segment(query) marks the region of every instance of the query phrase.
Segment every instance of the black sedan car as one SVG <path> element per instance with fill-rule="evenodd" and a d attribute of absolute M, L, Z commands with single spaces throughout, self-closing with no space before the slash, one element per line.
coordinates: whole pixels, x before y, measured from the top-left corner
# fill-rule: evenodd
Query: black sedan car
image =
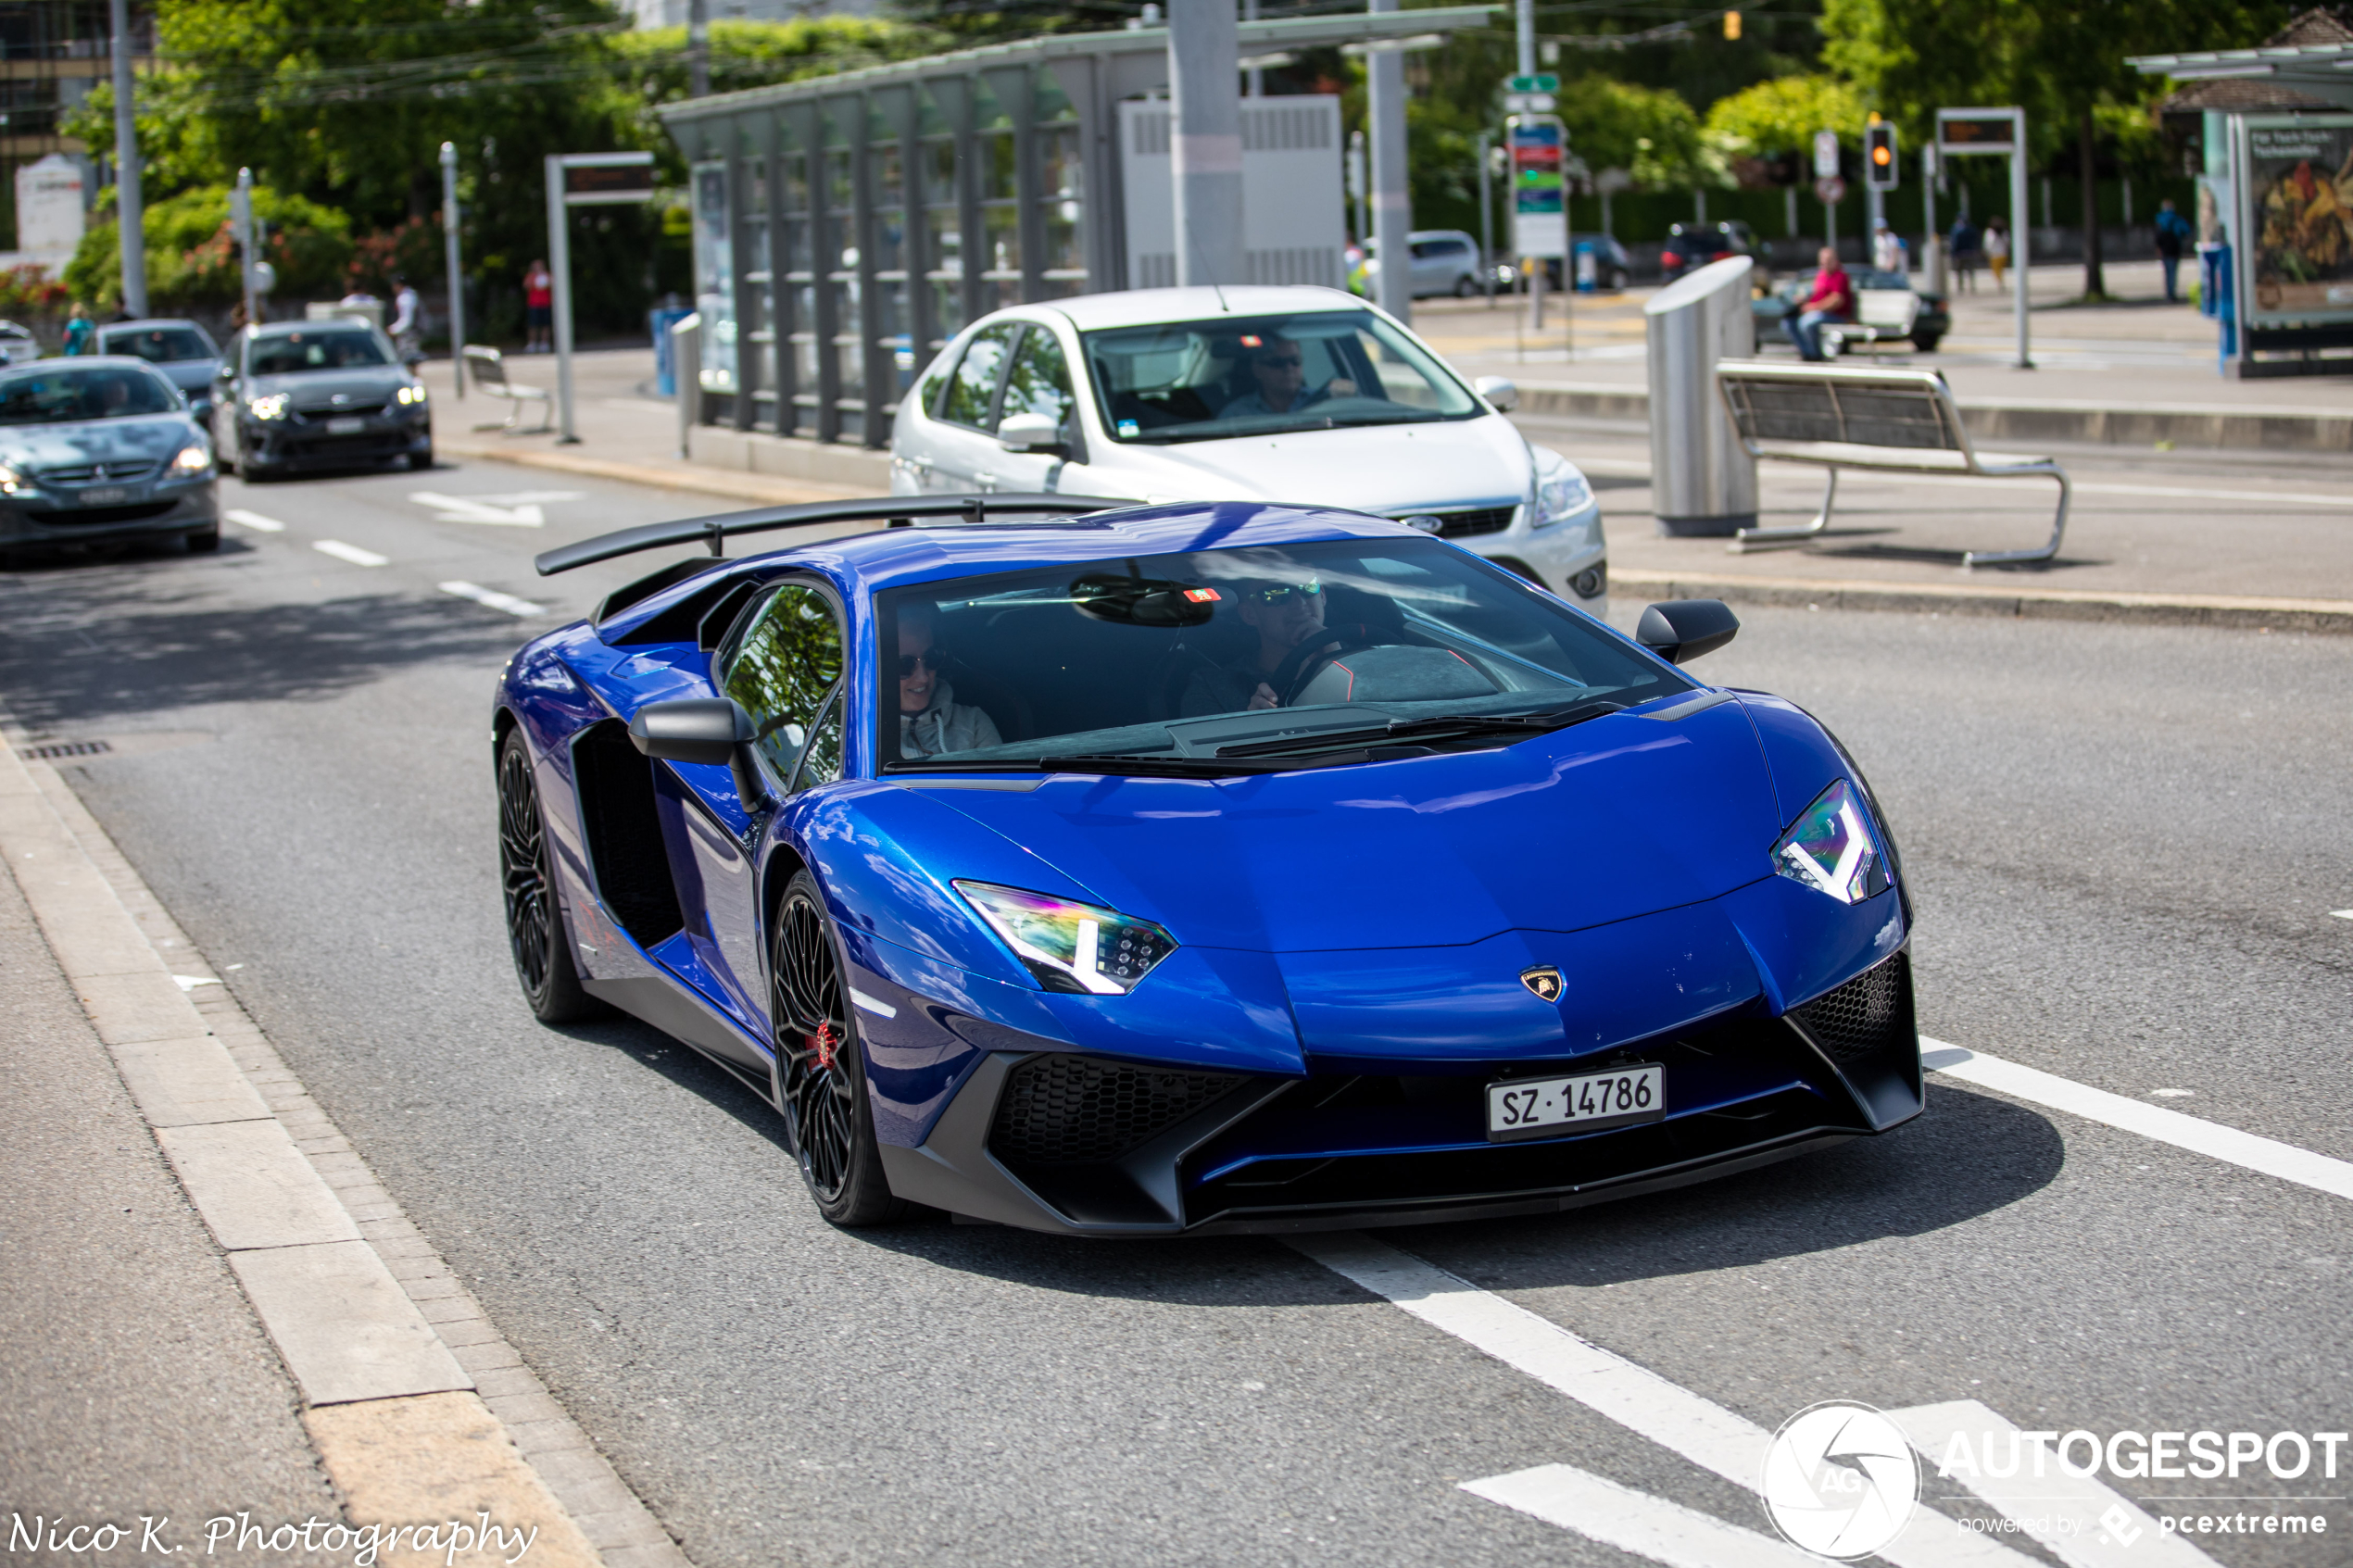
<path fill-rule="evenodd" d="M 434 459 L 430 413 L 425 386 L 402 364 L 383 332 L 360 320 L 268 323 L 241 332 L 218 380 L 213 425 L 223 471 L 238 471 L 249 480 L 272 478 L 291 471 L 359 468 L 402 458 L 413 469 L 430 469 Z"/>
<path fill-rule="evenodd" d="M 1854 287 L 1859 291 L 1910 291 L 1918 294 L 1919 302 L 1908 341 L 1921 352 L 1933 351 L 1950 328 L 1951 319 L 1944 295 L 1914 290 L 1910 279 L 1904 273 L 1857 266 L 1844 269 Z M 1793 345 L 1786 331 L 1786 321 L 1812 291 L 1817 272 L 1810 269 L 1752 300 L 1758 345 Z"/>
<path fill-rule="evenodd" d="M 1750 256 L 1763 265 L 1765 254 L 1749 225 L 1739 221 L 1721 221 L 1710 224 L 1682 223 L 1672 224 L 1659 261 L 1664 281 L 1669 282 L 1698 268 L 1732 256 Z"/>
<path fill-rule="evenodd" d="M 220 350 L 202 326 L 186 319 L 147 319 L 109 323 L 97 328 L 94 353 L 135 357 L 157 366 L 188 400 L 191 414 L 201 426 L 210 427 L 215 383 L 221 369 Z"/>
<path fill-rule="evenodd" d="M 0 368 L 0 564 L 14 565 L 27 546 L 86 546 L 182 538 L 194 552 L 215 549 L 220 538 L 212 451 L 205 434 L 189 415 L 184 398 L 156 367 L 132 358 L 88 357 Z"/>

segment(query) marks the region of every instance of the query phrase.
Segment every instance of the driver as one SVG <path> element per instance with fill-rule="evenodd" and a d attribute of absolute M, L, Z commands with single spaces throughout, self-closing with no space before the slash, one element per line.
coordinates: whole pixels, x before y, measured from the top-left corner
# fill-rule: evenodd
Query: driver
<path fill-rule="evenodd" d="M 900 721 L 900 754 L 911 759 L 1001 745 L 1000 732 L 988 713 L 976 706 L 955 703 L 952 686 L 938 673 L 946 659 L 936 640 L 934 606 L 915 603 L 902 608 L 898 616 L 898 673 Z"/>
<path fill-rule="evenodd" d="M 1257 634 L 1257 648 L 1221 668 L 1226 691 L 1215 691 L 1205 672 L 1196 677 L 1182 707 L 1188 716 L 1278 708 L 1281 698 L 1269 681 L 1293 650 L 1304 644 L 1334 641 L 1325 627 L 1326 597 L 1321 583 L 1312 576 L 1291 580 L 1258 580 L 1233 589 L 1239 619 Z"/>
<path fill-rule="evenodd" d="M 1290 414 L 1330 397 L 1354 395 L 1358 389 L 1351 379 L 1336 377 L 1314 391 L 1304 388 L 1303 353 L 1296 340 L 1270 335 L 1252 355 L 1252 367 L 1259 389 L 1230 401 L 1219 413 L 1221 419 Z"/>

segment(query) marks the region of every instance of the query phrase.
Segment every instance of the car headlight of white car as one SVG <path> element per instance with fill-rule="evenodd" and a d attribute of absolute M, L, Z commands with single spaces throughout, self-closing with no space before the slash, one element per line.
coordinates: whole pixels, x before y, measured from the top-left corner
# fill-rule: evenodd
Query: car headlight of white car
<path fill-rule="evenodd" d="M 277 394 L 254 398 L 249 401 L 248 408 L 255 418 L 264 420 L 276 420 L 285 417 L 289 400 L 288 394 Z"/>
<path fill-rule="evenodd" d="M 1538 529 L 1554 526 L 1583 514 L 1593 506 L 1593 490 L 1585 476 L 1573 465 L 1553 454 L 1540 453 L 1531 526 Z"/>
<path fill-rule="evenodd" d="M 170 472 L 176 477 L 206 473 L 212 468 L 212 458 L 210 452 L 202 443 L 182 447 L 176 455 L 170 465 Z"/>

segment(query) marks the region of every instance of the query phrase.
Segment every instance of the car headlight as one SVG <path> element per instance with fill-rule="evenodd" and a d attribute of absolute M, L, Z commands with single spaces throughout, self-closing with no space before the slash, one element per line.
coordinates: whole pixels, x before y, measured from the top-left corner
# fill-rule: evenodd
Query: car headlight
<path fill-rule="evenodd" d="M 278 394 L 250 399 L 247 406 L 250 412 L 258 419 L 264 420 L 273 420 L 284 418 L 289 401 L 287 394 Z"/>
<path fill-rule="evenodd" d="M 403 406 L 416 405 L 421 406 L 427 402 L 427 390 L 421 384 L 413 383 L 400 387 L 396 394 L 396 401 Z"/>
<path fill-rule="evenodd" d="M 202 444 L 183 447 L 174 458 L 170 466 L 173 475 L 190 475 L 208 472 L 212 466 L 212 455 Z"/>
<path fill-rule="evenodd" d="M 1104 908 L 1019 889 L 960 880 L 951 884 L 1047 990 L 1099 995 L 1125 995 L 1178 946 L 1169 934 L 1153 922 L 1134 919 Z"/>
<path fill-rule="evenodd" d="M 1892 880 L 1859 789 L 1842 778 L 1823 790 L 1773 846 L 1772 857 L 1776 872 L 1849 905 L 1861 902 L 1892 886 Z"/>
<path fill-rule="evenodd" d="M 1544 473 L 1538 481 L 1531 526 L 1540 529 L 1556 524 L 1583 512 L 1592 505 L 1593 494 L 1591 484 L 1579 470 L 1565 461 Z"/>
<path fill-rule="evenodd" d="M 9 465 L 0 463 L 0 495 L 17 495 L 31 488 L 20 472 Z"/>

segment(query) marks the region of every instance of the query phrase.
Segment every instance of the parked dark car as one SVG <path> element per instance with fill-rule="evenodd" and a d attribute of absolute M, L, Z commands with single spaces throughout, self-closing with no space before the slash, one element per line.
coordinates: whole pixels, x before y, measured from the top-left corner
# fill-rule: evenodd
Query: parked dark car
<path fill-rule="evenodd" d="M 192 551 L 214 550 L 220 540 L 212 451 L 204 433 L 188 415 L 185 399 L 158 369 L 129 357 L 85 357 L 69 360 L 53 358 L 0 370 L 0 562 L 12 565 L 25 546 L 107 545 L 182 538 Z"/>
<path fill-rule="evenodd" d="M 1660 259 L 1663 280 L 1670 282 L 1692 270 L 1730 256 L 1750 256 L 1763 265 L 1764 254 L 1748 224 L 1734 220 L 1708 224 L 1680 223 L 1672 225 Z"/>
<path fill-rule="evenodd" d="M 94 353 L 133 356 L 157 366 L 188 400 L 191 415 L 200 425 L 209 429 L 215 388 L 221 364 L 220 348 L 198 323 L 185 319 L 148 319 L 105 324 L 97 329 Z"/>
<path fill-rule="evenodd" d="M 1919 298 L 1909 342 L 1921 352 L 1933 351 L 1950 328 L 1951 320 L 1945 296 L 1916 290 L 1906 274 L 1863 267 L 1848 267 L 1845 271 L 1856 290 L 1912 290 Z M 1809 270 L 1751 299 L 1759 346 L 1769 345 L 1793 345 L 1785 328 L 1786 319 L 1811 292 L 1817 271 Z"/>
<path fill-rule="evenodd" d="M 359 468 L 405 458 L 411 469 L 430 469 L 434 458 L 426 389 L 403 364 L 382 332 L 362 320 L 269 323 L 241 332 L 217 383 L 213 426 L 223 471 L 239 471 L 248 479 L 268 479 L 292 471 Z"/>

